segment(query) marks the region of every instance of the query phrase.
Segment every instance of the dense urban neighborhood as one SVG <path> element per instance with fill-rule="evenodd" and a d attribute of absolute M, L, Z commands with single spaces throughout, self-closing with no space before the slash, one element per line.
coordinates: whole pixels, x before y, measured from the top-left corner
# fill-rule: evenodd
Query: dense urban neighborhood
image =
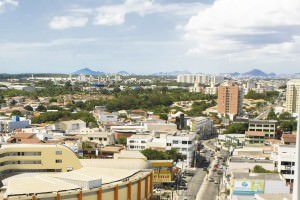
<path fill-rule="evenodd" d="M 13 199 L 23 199 L 32 198 L 45 199 L 49 197 L 57 198 L 71 195 L 94 196 L 105 195 L 105 199 L 112 199 L 116 195 L 137 195 L 139 199 L 151 198 L 156 199 L 203 199 L 207 200 L 224 199 L 274 199 L 279 195 L 289 199 L 293 190 L 296 147 L 297 114 L 300 110 L 299 98 L 300 79 L 291 79 L 250 75 L 244 76 L 202 74 L 180 74 L 176 76 L 141 76 L 125 74 L 99 75 L 79 74 L 40 74 L 0 75 L 1 81 L 0 139 L 1 145 L 0 154 L 1 163 L 0 168 L 2 184 L 2 198 Z M 95 189 L 101 187 L 101 194 Z"/>

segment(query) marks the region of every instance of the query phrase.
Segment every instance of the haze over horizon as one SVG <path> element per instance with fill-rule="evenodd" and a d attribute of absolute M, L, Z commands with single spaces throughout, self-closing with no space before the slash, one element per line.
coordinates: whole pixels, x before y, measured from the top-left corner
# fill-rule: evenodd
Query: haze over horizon
<path fill-rule="evenodd" d="M 210 73 L 245 72 L 256 68 L 268 73 L 298 73 L 300 61 L 299 53 L 300 41 L 300 1 L 296 0 L 215 0 L 105 0 L 101 1 L 93 0 L 48 0 L 40 1 L 0 0 L 0 21 L 1 25 L 0 34 L 0 65 L 1 73 L 70 73 L 85 67 L 111 73 L 123 70 L 133 73 L 142 74 L 149 74 L 158 72 L 183 71 Z"/>

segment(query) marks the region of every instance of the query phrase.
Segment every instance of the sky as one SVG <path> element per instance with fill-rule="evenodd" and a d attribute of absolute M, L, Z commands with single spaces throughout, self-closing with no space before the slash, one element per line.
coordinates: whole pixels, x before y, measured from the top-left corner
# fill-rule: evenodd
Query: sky
<path fill-rule="evenodd" d="M 0 73 L 70 73 L 85 67 L 100 71 L 112 73 L 124 70 L 132 73 L 143 74 L 181 70 L 206 73 L 243 72 L 256 68 L 269 72 L 282 73 L 300 73 L 300 0 L 294 0 L 41 0 L 0 0 Z"/>

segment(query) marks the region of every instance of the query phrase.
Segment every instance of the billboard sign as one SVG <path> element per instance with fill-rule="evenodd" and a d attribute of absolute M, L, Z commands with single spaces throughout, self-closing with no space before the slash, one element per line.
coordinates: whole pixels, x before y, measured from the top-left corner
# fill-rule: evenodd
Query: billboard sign
<path fill-rule="evenodd" d="M 234 180 L 234 183 L 233 194 L 248 195 L 260 194 L 264 193 L 264 180 L 250 180 L 244 179 L 246 180 Z"/>

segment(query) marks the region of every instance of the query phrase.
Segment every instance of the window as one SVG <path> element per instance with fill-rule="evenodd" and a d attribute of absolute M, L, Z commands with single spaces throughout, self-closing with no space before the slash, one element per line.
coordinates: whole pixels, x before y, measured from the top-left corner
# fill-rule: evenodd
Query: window
<path fill-rule="evenodd" d="M 177 140 L 173 140 L 173 144 L 178 144 L 178 141 Z"/>
<path fill-rule="evenodd" d="M 58 150 L 60 151 L 56 151 L 56 155 L 62 155 L 62 151 Z"/>
<path fill-rule="evenodd" d="M 141 141 L 141 143 L 146 143 L 146 141 Z"/>
<path fill-rule="evenodd" d="M 55 162 L 58 163 L 62 163 L 62 160 L 60 159 L 56 159 Z"/>
<path fill-rule="evenodd" d="M 187 144 L 187 141 L 182 141 L 182 144 Z"/>

